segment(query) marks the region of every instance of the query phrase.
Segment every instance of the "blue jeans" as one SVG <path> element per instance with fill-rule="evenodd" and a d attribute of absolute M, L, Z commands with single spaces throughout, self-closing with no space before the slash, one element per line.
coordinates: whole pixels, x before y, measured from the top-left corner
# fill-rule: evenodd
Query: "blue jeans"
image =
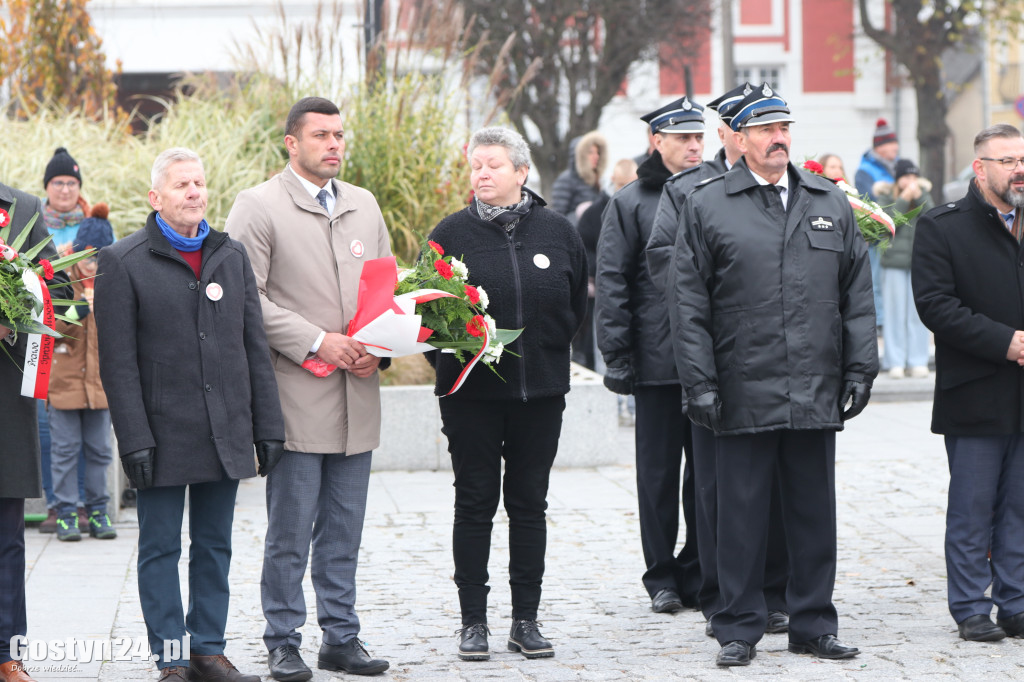
<path fill-rule="evenodd" d="M 107 469 L 112 460 L 110 444 L 110 412 L 105 409 L 83 409 L 61 410 L 50 405 L 49 417 L 51 448 L 51 472 L 58 513 L 62 517 L 74 514 L 79 503 L 83 504 L 88 513 L 98 510 L 105 511 L 109 498 L 106 482 Z M 82 489 L 83 468 L 85 483 L 83 496 Z M 85 465 L 81 464 L 84 452 Z"/>
<path fill-rule="evenodd" d="M 884 360 L 883 365 L 886 369 L 927 366 L 929 358 L 929 332 L 919 318 L 914 301 L 911 285 L 911 270 L 891 268 L 882 268 L 884 311 Z"/>
<path fill-rule="evenodd" d="M 47 410 L 47 402 L 40 399 L 37 403 L 37 413 L 41 458 L 41 471 L 42 483 L 47 509 L 54 509 L 57 504 L 52 482 L 51 445 L 51 440 Z M 85 500 L 85 455 L 83 447 L 80 453 L 78 473 L 79 500 Z"/>
<path fill-rule="evenodd" d="M 199 655 L 223 655 L 229 596 L 228 575 L 231 557 L 231 535 L 238 480 L 224 479 L 218 481 L 188 485 L 152 488 L 138 491 L 139 544 L 138 549 L 138 581 L 140 601 L 152 653 L 158 657 L 157 668 L 187 664 L 188 653 L 181 643 L 173 658 L 164 657 L 165 642 L 181 642 L 187 632 L 191 638 L 191 651 Z M 186 488 L 189 495 L 189 606 L 187 616 L 183 612 L 178 568 Z"/>

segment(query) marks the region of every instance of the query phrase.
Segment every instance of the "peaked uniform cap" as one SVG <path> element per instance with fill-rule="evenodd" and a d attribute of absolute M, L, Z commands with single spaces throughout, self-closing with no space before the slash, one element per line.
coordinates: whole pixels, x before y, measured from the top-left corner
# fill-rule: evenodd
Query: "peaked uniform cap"
<path fill-rule="evenodd" d="M 761 125 L 777 122 L 793 122 L 794 120 L 785 100 L 770 88 L 769 84 L 765 83 L 755 89 L 735 106 L 730 126 L 735 132 L 745 127 Z"/>
<path fill-rule="evenodd" d="M 704 107 L 685 96 L 641 117 L 643 121 L 649 124 L 651 133 L 702 133 L 706 130 L 703 115 Z"/>
<path fill-rule="evenodd" d="M 754 86 L 747 82 L 727 92 L 708 104 L 707 108 L 711 109 L 717 112 L 721 121 L 727 124 L 731 124 L 732 116 L 736 107 L 742 100 L 753 92 Z"/>

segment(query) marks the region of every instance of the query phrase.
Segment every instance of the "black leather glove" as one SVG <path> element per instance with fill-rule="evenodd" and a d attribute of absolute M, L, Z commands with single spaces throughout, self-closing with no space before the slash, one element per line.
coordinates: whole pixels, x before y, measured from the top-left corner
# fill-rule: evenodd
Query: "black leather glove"
<path fill-rule="evenodd" d="M 721 403 L 717 390 L 710 390 L 687 400 L 686 412 L 691 421 L 717 433 L 721 427 Z"/>
<path fill-rule="evenodd" d="M 256 456 L 259 465 L 258 472 L 260 476 L 267 476 L 279 461 L 283 453 L 283 442 L 276 440 L 262 440 L 255 443 Z"/>
<path fill-rule="evenodd" d="M 603 380 L 604 385 L 610 390 L 615 393 L 623 395 L 629 395 L 633 393 L 634 385 L 634 374 L 630 356 L 621 356 L 611 360 L 607 364 Z"/>
<path fill-rule="evenodd" d="M 841 419 L 844 421 L 851 419 L 861 413 L 868 403 L 870 395 L 870 386 L 861 382 L 850 380 L 844 382 L 839 404 L 841 412 Z M 851 407 L 844 409 L 848 401 Z"/>
<path fill-rule="evenodd" d="M 144 490 L 153 487 L 153 475 L 155 452 L 153 447 L 125 454 L 120 457 L 123 470 L 132 486 L 140 490 Z"/>

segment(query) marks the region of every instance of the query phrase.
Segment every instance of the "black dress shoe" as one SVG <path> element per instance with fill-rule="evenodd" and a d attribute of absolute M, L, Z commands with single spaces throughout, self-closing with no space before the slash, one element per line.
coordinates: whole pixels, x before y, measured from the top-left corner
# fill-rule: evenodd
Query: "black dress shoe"
<path fill-rule="evenodd" d="M 776 610 L 769 611 L 766 624 L 765 632 L 771 634 L 788 633 L 789 625 L 789 617 L 788 613 L 781 611 Z"/>
<path fill-rule="evenodd" d="M 705 635 L 712 638 L 715 636 L 713 627 L 710 620 L 707 620 L 705 628 Z"/>
<path fill-rule="evenodd" d="M 303 661 L 297 647 L 293 645 L 282 645 L 268 652 L 268 664 L 271 676 L 281 682 L 301 682 L 311 679 L 312 671 Z"/>
<path fill-rule="evenodd" d="M 358 675 L 372 675 L 386 671 L 389 667 L 388 661 L 381 659 L 372 659 L 355 636 L 346 643 L 338 645 L 322 644 L 318 656 L 318 668 L 331 671 L 341 671 Z"/>
<path fill-rule="evenodd" d="M 744 641 L 737 640 L 726 643 L 721 649 L 716 658 L 716 664 L 723 667 L 734 666 L 745 666 L 750 665 L 751 660 L 756 657 L 756 647 Z"/>
<path fill-rule="evenodd" d="M 460 638 L 458 653 L 459 660 L 467 661 L 488 660 L 490 657 L 487 637 L 490 633 L 486 624 L 479 623 L 462 628 L 456 632 Z"/>
<path fill-rule="evenodd" d="M 1002 627 L 993 623 L 988 615 L 981 614 L 972 616 L 959 623 L 958 627 L 959 635 L 963 640 L 972 641 L 987 642 L 1000 640 L 1006 637 L 1007 633 Z"/>
<path fill-rule="evenodd" d="M 791 653 L 806 654 L 811 654 L 819 658 L 828 659 L 842 659 L 851 658 L 859 654 L 860 650 L 854 647 L 846 646 L 839 642 L 835 635 L 826 634 L 805 642 L 789 642 L 788 649 Z"/>
<path fill-rule="evenodd" d="M 656 593 L 652 599 L 652 611 L 656 613 L 674 613 L 684 608 L 682 601 L 677 592 L 669 588 L 664 588 Z"/>
<path fill-rule="evenodd" d="M 1003 629 L 1007 636 L 1017 638 L 1024 638 L 1024 612 L 1005 618 L 997 618 L 996 622 L 999 627 Z"/>
<path fill-rule="evenodd" d="M 508 650 L 521 653 L 526 658 L 530 659 L 554 656 L 554 651 L 550 642 L 539 633 L 539 623 L 533 620 L 517 620 L 513 621 L 508 641 Z"/>

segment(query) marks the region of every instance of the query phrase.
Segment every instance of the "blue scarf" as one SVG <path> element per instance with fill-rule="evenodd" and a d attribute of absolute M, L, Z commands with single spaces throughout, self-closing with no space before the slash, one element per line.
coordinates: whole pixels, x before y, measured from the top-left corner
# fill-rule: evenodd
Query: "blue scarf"
<path fill-rule="evenodd" d="M 177 232 L 166 223 L 158 212 L 156 215 L 156 222 L 163 235 L 175 249 L 185 252 L 194 252 L 201 249 L 204 241 L 210 231 L 210 227 L 204 218 L 198 226 L 197 236 L 193 237 L 186 237 Z"/>

